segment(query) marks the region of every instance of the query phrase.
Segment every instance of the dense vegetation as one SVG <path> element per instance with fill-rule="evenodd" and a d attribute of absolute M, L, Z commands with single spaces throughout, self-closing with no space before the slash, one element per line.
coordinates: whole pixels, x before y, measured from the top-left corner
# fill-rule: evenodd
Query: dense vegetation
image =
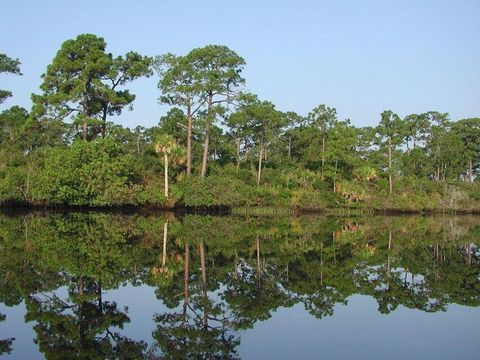
<path fill-rule="evenodd" d="M 480 187 L 477 180 L 480 167 L 480 117 L 452 121 L 447 113 L 432 111 L 401 117 L 389 110 L 382 112 L 377 127 L 356 127 L 347 119 L 339 119 L 335 108 L 324 105 L 317 106 L 308 115 L 279 111 L 274 104 L 244 90 L 245 79 L 241 76 L 246 62 L 227 46 L 211 45 L 195 49 L 184 55 L 166 54 L 152 58 L 133 52 L 118 57 L 107 53 L 105 40 L 90 33 L 65 41 L 42 77 L 40 94 L 32 94 L 33 108 L 29 111 L 14 105 L 0 114 L 0 203 L 48 206 L 150 206 L 154 207 L 281 206 L 305 209 L 321 209 L 343 207 L 411 211 L 434 210 L 453 210 L 476 211 L 480 210 Z M 155 74 L 159 77 L 158 87 L 159 101 L 171 107 L 154 127 L 125 128 L 110 121 L 111 117 L 131 108 L 135 97 L 126 87 L 132 80 Z M 0 54 L 0 72 L 20 73 L 19 61 Z M 2 89 L 0 101 L 12 94 Z"/>
<path fill-rule="evenodd" d="M 475 217 L 399 217 L 339 218 L 302 216 L 298 217 L 220 217 L 189 215 L 176 219 L 172 214 L 153 216 L 69 212 L 68 214 L 51 213 L 46 216 L 32 213 L 12 217 L 0 214 L 0 249 L 3 255 L 0 259 L 0 303 L 25 309 L 25 321 L 32 323 L 35 342 L 46 358 L 134 359 L 143 358 L 235 358 L 242 332 L 271 317 L 277 309 L 300 304 L 312 316 L 318 319 L 333 315 L 340 305 L 346 305 L 352 295 L 359 294 L 375 299 L 380 313 L 389 314 L 403 307 L 431 313 L 445 310 L 452 304 L 480 307 L 480 282 L 479 219 Z M 127 309 L 116 303 L 112 290 L 129 284 L 136 286 L 147 285 L 154 288 L 159 305 L 146 310 L 152 312 L 155 326 L 149 338 L 129 338 L 121 331 L 126 324 L 143 320 L 132 318 Z M 2 332 L 0 354 L 22 346 L 20 339 L 4 338 L 15 334 Z"/>

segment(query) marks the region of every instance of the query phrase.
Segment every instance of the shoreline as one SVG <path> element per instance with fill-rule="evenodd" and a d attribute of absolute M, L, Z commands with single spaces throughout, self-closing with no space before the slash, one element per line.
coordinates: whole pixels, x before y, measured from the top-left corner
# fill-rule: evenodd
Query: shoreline
<path fill-rule="evenodd" d="M 306 208 L 274 206 L 189 206 L 139 206 L 130 204 L 101 206 L 42 204 L 18 203 L 5 203 L 0 205 L 0 212 L 28 213 L 37 211 L 42 212 L 96 212 L 129 214 L 140 213 L 145 213 L 170 212 L 180 214 L 234 215 L 323 215 L 327 216 L 336 215 L 360 215 L 364 216 L 368 215 L 379 216 L 422 215 L 480 215 L 480 208 L 470 209 L 412 209 L 392 208 L 344 207 Z"/>

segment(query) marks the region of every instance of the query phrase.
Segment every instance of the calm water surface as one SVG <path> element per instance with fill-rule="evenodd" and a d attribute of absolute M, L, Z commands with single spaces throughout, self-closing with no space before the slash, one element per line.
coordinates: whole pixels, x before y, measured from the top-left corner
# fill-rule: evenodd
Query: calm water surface
<path fill-rule="evenodd" d="M 96 213 L 0 214 L 0 358 L 5 359 L 116 359 L 205 358 L 284 359 L 298 358 L 403 359 L 479 359 L 480 326 L 480 217 L 379 217 L 361 218 L 308 216 L 282 217 L 174 215 L 128 215 Z"/>

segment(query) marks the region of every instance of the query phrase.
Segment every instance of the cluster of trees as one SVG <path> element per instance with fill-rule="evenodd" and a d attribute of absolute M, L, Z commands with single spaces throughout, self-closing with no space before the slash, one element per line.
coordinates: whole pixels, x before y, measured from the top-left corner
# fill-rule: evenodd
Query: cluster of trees
<path fill-rule="evenodd" d="M 375 299 L 382 314 L 389 314 L 401 306 L 426 312 L 445 311 L 451 303 L 480 307 L 480 262 L 478 217 L 373 217 L 366 219 L 319 217 L 218 217 L 191 215 L 176 219 L 172 214 L 160 217 L 151 216 L 72 212 L 65 215 L 57 213 L 46 216 L 31 214 L 13 217 L 0 215 L 2 257 L 0 261 L 0 302 L 9 307 L 25 304 L 25 322 L 33 322 L 35 342 L 46 358 L 66 357 L 71 358 L 236 358 L 241 332 L 252 328 L 255 323 L 269 319 L 278 308 L 301 304 L 310 315 L 319 319 L 333 315 L 337 305 L 346 305 L 353 294 L 360 294 Z M 150 338 L 131 340 L 121 329 L 130 322 L 145 328 L 120 305 L 125 300 L 110 291 L 126 284 L 154 286 L 156 297 L 165 305 L 151 308 L 155 325 Z M 1 333 L 9 338 L 0 341 L 0 353 L 14 350 L 19 345 L 8 330 Z M 9 326 L 9 315 L 0 327 Z"/>
<path fill-rule="evenodd" d="M 183 188 L 196 188 L 197 193 L 208 192 L 203 183 L 192 179 L 212 176 L 232 180 L 226 187 L 234 190 L 247 185 L 249 197 L 243 204 L 259 202 L 258 188 L 276 188 L 326 191 L 341 194 L 333 203 L 362 201 L 374 194 L 383 194 L 380 203 L 394 204 L 394 195 L 403 193 L 408 182 L 425 183 L 458 184 L 439 194 L 456 192 L 455 198 L 472 198 L 471 190 L 464 192 L 458 182 L 473 183 L 480 169 L 480 117 L 451 121 L 448 114 L 435 111 L 408 115 L 403 118 L 388 109 L 381 114 L 378 126 L 356 127 L 347 119 L 339 119 L 335 108 L 320 104 L 307 115 L 281 111 L 272 103 L 244 90 L 244 59 L 226 46 L 212 45 L 194 49 L 185 55 L 164 54 L 153 58 L 132 52 L 116 57 L 107 52 L 105 40 L 92 34 L 84 34 L 64 43 L 42 77 L 41 93 L 32 95 L 33 105 L 31 112 L 15 106 L 0 113 L 0 201 L 20 201 L 30 203 L 56 203 L 76 205 L 155 204 L 160 206 L 196 203 L 184 198 Z M 157 125 L 150 128 L 139 126 L 131 130 L 111 122 L 109 118 L 131 107 L 135 97 L 127 88 L 128 82 L 158 74 L 159 102 L 171 106 Z M 112 168 L 110 175 L 89 176 L 81 173 L 82 164 Z M 19 62 L 1 54 L 0 71 L 20 74 Z M 45 182 L 56 183 L 71 195 L 62 195 L 54 190 L 44 192 Z M 106 189 L 123 196 L 112 202 L 97 200 L 109 198 Z M 68 163 L 73 166 L 49 171 L 51 163 Z M 89 154 L 97 151 L 110 155 L 88 158 Z M 215 179 L 209 188 L 217 186 L 221 179 Z M 212 205 L 206 197 L 200 205 Z M 174 181 L 174 187 L 170 192 L 168 183 Z M 10 93 L 2 91 L 2 100 Z M 76 145 L 80 140 L 87 144 Z"/>

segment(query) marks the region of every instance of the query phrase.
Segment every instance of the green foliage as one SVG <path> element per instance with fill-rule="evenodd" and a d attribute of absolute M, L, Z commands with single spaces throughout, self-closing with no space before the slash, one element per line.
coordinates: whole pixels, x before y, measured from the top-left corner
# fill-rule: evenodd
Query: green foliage
<path fill-rule="evenodd" d="M 345 199 L 340 196 L 339 194 L 328 191 L 310 190 L 312 191 L 301 190 L 297 190 L 293 192 L 292 199 L 292 206 L 299 209 L 308 210 L 324 210 L 328 208 L 335 207 L 341 207 L 345 205 Z"/>
<path fill-rule="evenodd" d="M 177 218 L 172 214 L 129 215 L 81 212 L 60 213 L 56 212 L 8 216 L 0 213 L 0 271 L 7 276 L 1 277 L 0 302 L 21 312 L 33 332 L 38 349 L 46 358 L 142 359 L 152 355 L 188 358 L 234 357 L 242 332 L 271 317 L 280 308 L 300 306 L 317 319 L 332 315 L 354 295 L 361 295 L 377 303 L 379 313 L 391 313 L 398 309 L 429 313 L 445 311 L 452 304 L 480 307 L 480 287 L 479 218 L 472 216 L 398 216 L 338 217 L 309 215 L 287 216 L 276 215 L 206 216 L 187 214 Z M 154 323 L 148 352 L 144 341 L 130 339 L 123 329 L 138 312 L 119 305 L 132 300 L 128 296 L 142 286 L 157 295 L 159 305 L 150 308 Z M 1 337 L 0 352 L 10 352 L 23 344 Z M 12 327 L 11 319 L 0 314 L 2 329 Z M 129 284 L 128 293 L 116 290 Z"/>
<path fill-rule="evenodd" d="M 135 184 L 133 187 L 132 201 L 134 205 L 151 207 L 155 207 L 170 208 L 175 204 L 176 200 L 169 197 L 168 202 L 164 192 L 164 185 L 163 178 L 154 177 L 156 178 L 147 179 L 146 178 L 142 184 Z"/>
<path fill-rule="evenodd" d="M 27 169 L 23 167 L 13 167 L 0 176 L 0 203 L 23 203 L 26 199 L 27 183 L 30 174 L 27 173 Z"/>
<path fill-rule="evenodd" d="M 34 118 L 48 120 L 62 120 L 70 116 L 75 124 L 83 126 L 83 139 L 92 138 L 100 132 L 106 137 L 106 115 L 120 114 L 123 108 L 132 103 L 136 97 L 127 90 L 118 88 L 139 77 L 151 75 L 150 65 L 151 59 L 129 51 L 125 56 L 113 58 L 112 54 L 105 52 L 106 46 L 104 39 L 92 34 L 81 34 L 75 39 L 65 41 L 56 55 L 43 77 L 43 82 L 40 87 L 43 92 L 41 95 L 32 95 L 34 106 L 32 111 Z"/>
<path fill-rule="evenodd" d="M 338 207 L 372 210 L 417 211 L 480 211 L 478 191 L 480 168 L 480 119 L 472 118 L 452 122 L 447 112 L 430 111 L 401 117 L 390 110 L 383 111 L 377 127 L 356 127 L 347 119 L 338 119 L 337 110 L 324 104 L 317 106 L 304 116 L 293 111 L 279 111 L 274 103 L 259 99 L 257 95 L 241 91 L 245 61 L 240 55 L 224 45 L 205 45 L 180 56 L 169 53 L 152 58 L 131 51 L 116 57 L 108 53 L 105 39 L 92 34 L 82 34 L 63 43 L 42 78 L 41 94 L 32 96 L 34 104 L 31 112 L 15 106 L 0 113 L 0 200 L 1 204 L 108 206 L 132 205 L 146 207 L 174 208 L 180 206 L 218 207 L 251 206 L 276 206 L 312 209 L 334 209 Z M 156 126 L 128 128 L 111 122 L 107 118 L 120 114 L 126 108 L 131 108 L 135 97 L 126 87 L 132 80 L 152 75 L 152 66 L 159 75 L 160 102 L 171 107 Z M 0 53 L 0 72 L 20 74 L 19 61 Z M 92 141 L 92 145 L 77 143 L 79 137 Z"/>
<path fill-rule="evenodd" d="M 22 75 L 20 71 L 20 61 L 17 59 L 13 59 L 7 56 L 6 54 L 0 53 L 0 74 L 3 73 L 9 73 L 17 75 Z M 13 96 L 11 92 L 7 90 L 1 90 L 0 88 L 0 104 L 2 104 L 8 97 Z"/>
<path fill-rule="evenodd" d="M 208 206 L 212 207 L 219 206 L 239 206 L 245 204 L 245 200 L 242 195 L 245 185 L 241 181 L 231 178 L 215 176 L 210 176 L 204 179 L 196 177 L 191 177 L 185 178 L 182 182 L 177 184 L 173 190 L 173 195 L 180 199 L 180 204 L 190 207 L 196 207 Z"/>
<path fill-rule="evenodd" d="M 110 206 L 131 203 L 131 183 L 133 176 L 133 158 L 125 153 L 123 148 L 109 139 L 94 141 L 90 143 L 78 141 L 67 148 L 53 148 L 46 153 L 43 166 L 39 170 L 34 182 L 32 191 L 34 202 L 64 205 L 93 206 Z"/>

